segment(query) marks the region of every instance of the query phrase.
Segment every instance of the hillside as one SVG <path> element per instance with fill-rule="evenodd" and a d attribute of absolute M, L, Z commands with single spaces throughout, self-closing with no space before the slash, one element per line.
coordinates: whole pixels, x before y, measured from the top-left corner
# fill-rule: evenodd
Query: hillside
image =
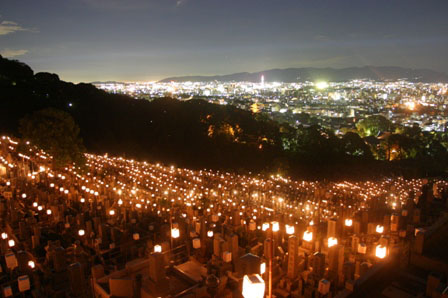
<path fill-rule="evenodd" d="M 317 126 L 293 128 L 273 121 L 264 116 L 230 106 L 215 105 L 199 99 L 186 101 L 179 101 L 169 98 L 161 98 L 153 101 L 139 100 L 125 95 L 109 94 L 89 84 L 75 84 L 61 81 L 56 74 L 44 73 L 34 73 L 30 67 L 17 61 L 3 59 L 0 55 L 0 132 L 18 136 L 19 119 L 48 107 L 65 111 L 73 117 L 80 129 L 80 134 L 88 152 L 118 156 L 197 169 L 208 168 L 246 173 L 250 171 L 269 174 L 281 173 L 309 179 L 325 178 L 336 179 L 353 178 L 360 179 L 385 175 L 400 175 L 415 176 L 443 174 L 448 162 L 447 150 L 434 138 L 424 147 L 426 138 L 433 138 L 430 134 L 421 139 L 412 140 L 405 136 L 405 140 L 424 150 L 418 150 L 417 158 L 390 162 L 375 159 L 368 144 L 376 142 L 367 142 L 354 132 L 341 138 Z"/>
<path fill-rule="evenodd" d="M 167 82 L 174 81 L 178 82 L 189 81 L 201 81 L 205 82 L 212 81 L 220 81 L 224 82 L 235 81 L 259 82 L 262 74 L 266 82 L 295 82 L 314 81 L 321 80 L 337 82 L 358 79 L 366 79 L 382 81 L 383 80 L 390 80 L 405 79 L 416 82 L 448 82 L 448 74 L 426 69 L 413 69 L 397 67 L 387 67 L 365 66 L 363 67 L 356 67 L 336 69 L 334 68 L 300 68 L 274 69 L 253 73 L 245 72 L 226 75 L 206 76 L 191 76 L 173 77 L 164 79 L 160 82 Z"/>

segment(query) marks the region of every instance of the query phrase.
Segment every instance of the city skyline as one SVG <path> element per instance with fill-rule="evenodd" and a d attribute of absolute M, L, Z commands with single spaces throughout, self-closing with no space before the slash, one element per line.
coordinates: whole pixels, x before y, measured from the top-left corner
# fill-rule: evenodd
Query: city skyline
<path fill-rule="evenodd" d="M 385 1 L 321 1 L 310 3 L 303 1 L 280 1 L 272 2 L 263 1 L 227 2 L 191 0 L 169 1 L 118 1 L 86 0 L 57 2 L 44 0 L 40 1 L 5 2 L 0 5 L 0 55 L 26 62 L 37 71 L 46 71 L 60 74 L 62 79 L 77 82 L 88 82 L 100 80 L 139 81 L 159 80 L 170 76 L 227 74 L 243 71 L 252 72 L 275 68 L 302 67 L 331 67 L 338 68 L 369 65 L 399 66 L 413 68 L 428 68 L 447 73 L 448 20 L 444 16 L 448 3 L 444 1 L 396 1 L 392 3 Z"/>

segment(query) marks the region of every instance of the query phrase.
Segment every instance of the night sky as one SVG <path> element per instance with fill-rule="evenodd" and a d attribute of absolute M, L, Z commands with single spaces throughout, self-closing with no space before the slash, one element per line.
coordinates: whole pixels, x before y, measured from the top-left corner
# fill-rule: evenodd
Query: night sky
<path fill-rule="evenodd" d="M 36 71 L 46 71 L 58 73 L 62 79 L 76 82 L 102 80 L 139 81 L 160 79 L 168 76 L 225 74 L 244 71 L 259 71 L 274 68 L 301 67 L 336 67 L 378 65 L 426 68 L 448 72 L 448 0 L 246 0 L 0 0 L 0 54 L 28 63 Z"/>

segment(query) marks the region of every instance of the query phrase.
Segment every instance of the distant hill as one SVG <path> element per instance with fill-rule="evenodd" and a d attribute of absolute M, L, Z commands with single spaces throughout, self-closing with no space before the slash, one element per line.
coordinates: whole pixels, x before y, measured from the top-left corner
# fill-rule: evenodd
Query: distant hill
<path fill-rule="evenodd" d="M 204 82 L 215 81 L 229 82 L 234 81 L 259 82 L 263 74 L 265 82 L 298 82 L 322 80 L 335 82 L 346 81 L 357 79 L 367 79 L 380 81 L 387 80 L 392 80 L 405 79 L 415 82 L 448 82 L 448 74 L 426 69 L 413 69 L 398 67 L 389 67 L 365 66 L 363 67 L 354 67 L 337 69 L 333 68 L 299 68 L 273 69 L 254 73 L 244 72 L 226 75 L 204 76 L 190 76 L 172 77 L 161 80 L 161 82 L 167 82 L 174 81 L 178 82 L 191 81 L 200 81 Z"/>

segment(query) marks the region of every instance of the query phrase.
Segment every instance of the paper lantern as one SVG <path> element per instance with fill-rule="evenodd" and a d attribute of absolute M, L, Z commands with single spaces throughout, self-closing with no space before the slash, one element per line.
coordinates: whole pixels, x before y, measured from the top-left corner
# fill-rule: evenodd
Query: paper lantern
<path fill-rule="evenodd" d="M 305 231 L 303 235 L 303 240 L 309 242 L 311 242 L 313 238 L 313 233 L 309 231 Z"/>
<path fill-rule="evenodd" d="M 257 274 L 253 274 L 251 275 L 245 275 L 243 281 L 243 286 L 242 293 L 243 297 L 248 298 L 262 298 L 264 297 L 265 287 L 265 283 L 261 276 Z"/>
<path fill-rule="evenodd" d="M 329 237 L 328 240 L 328 246 L 329 248 L 338 244 L 338 242 L 337 238 L 333 237 Z"/>

